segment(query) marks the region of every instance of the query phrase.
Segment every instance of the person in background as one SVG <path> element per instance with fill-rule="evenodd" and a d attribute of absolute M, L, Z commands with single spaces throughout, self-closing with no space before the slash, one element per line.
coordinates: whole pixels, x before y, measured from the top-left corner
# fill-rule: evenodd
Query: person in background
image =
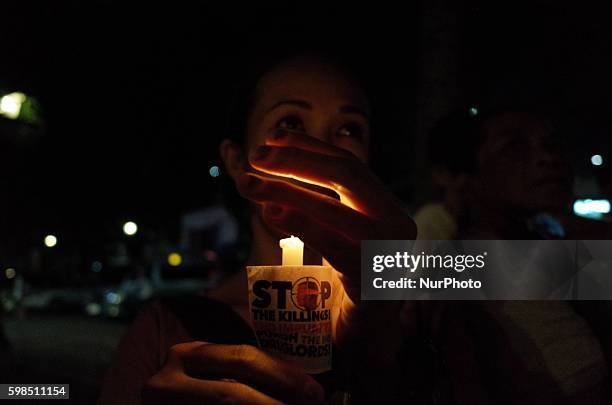
<path fill-rule="evenodd" d="M 444 206 L 457 223 L 457 235 L 501 235 L 514 239 L 543 238 L 559 238 L 565 236 L 558 218 L 569 211 L 572 197 L 572 173 L 554 128 L 549 122 L 533 113 L 516 108 L 504 108 L 480 111 L 466 107 L 452 114 L 440 122 L 431 133 L 429 141 L 432 171 L 435 182 L 441 185 L 444 192 Z"/>
<path fill-rule="evenodd" d="M 572 171 L 556 129 L 550 121 L 527 109 L 519 107 L 506 107 L 480 110 L 464 107 L 446 117 L 435 126 L 429 137 L 429 150 L 432 181 L 441 194 L 439 201 L 426 204 L 416 212 L 415 221 L 419 227 L 419 238 L 433 240 L 482 235 L 508 234 L 510 238 L 525 239 L 612 239 L 612 227 L 601 222 L 574 216 L 572 209 Z M 597 171 L 600 183 L 605 183 L 605 168 Z"/>
<path fill-rule="evenodd" d="M 444 122 L 443 131 L 434 132 L 436 148 L 430 152 L 440 157 L 435 162 L 451 173 L 451 178 L 461 178 L 461 192 L 464 209 L 456 239 L 497 239 L 501 240 L 585 238 L 589 235 L 609 239 L 609 229 L 590 222 L 586 227 L 583 221 L 571 216 L 572 188 L 572 171 L 562 145 L 551 122 L 531 111 L 518 108 L 505 108 L 473 114 L 466 108 Z M 599 303 L 588 306 L 564 301 L 485 301 L 456 303 L 464 317 L 468 334 L 488 398 L 494 403 L 610 403 L 610 368 L 611 328 L 601 326 L 610 324 L 612 312 L 608 303 Z"/>
<path fill-rule="evenodd" d="M 428 150 L 432 188 L 437 197 L 434 201 L 426 203 L 417 210 L 414 216 L 418 231 L 418 238 L 422 240 L 450 240 L 455 239 L 459 231 L 459 226 L 463 222 L 466 208 L 467 190 L 466 190 L 468 175 L 474 171 L 474 160 L 472 151 L 477 148 L 478 139 L 472 136 L 474 121 L 467 111 L 462 110 L 448 116 L 435 125 L 428 137 Z"/>
<path fill-rule="evenodd" d="M 604 153 L 603 158 L 603 162 L 601 166 L 595 168 L 596 176 L 600 190 L 600 197 L 606 199 L 610 202 L 612 202 L 612 154 L 608 153 Z M 612 211 L 603 216 L 602 220 L 608 223 L 612 223 Z M 607 149 L 608 151 L 612 148 L 608 145 Z"/>
<path fill-rule="evenodd" d="M 606 165 L 598 174 L 598 178 L 601 190 L 601 193 L 603 197 L 611 201 L 612 201 L 612 164 L 606 161 Z"/>

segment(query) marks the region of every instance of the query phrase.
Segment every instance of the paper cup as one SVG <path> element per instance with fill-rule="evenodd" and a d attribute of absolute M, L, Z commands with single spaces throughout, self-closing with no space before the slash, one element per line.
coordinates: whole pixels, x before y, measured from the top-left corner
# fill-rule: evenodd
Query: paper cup
<path fill-rule="evenodd" d="M 265 350 L 279 355 L 301 365 L 307 373 L 314 374 L 331 370 L 332 362 L 332 268 L 328 266 L 247 266 L 250 316 L 259 346 Z"/>

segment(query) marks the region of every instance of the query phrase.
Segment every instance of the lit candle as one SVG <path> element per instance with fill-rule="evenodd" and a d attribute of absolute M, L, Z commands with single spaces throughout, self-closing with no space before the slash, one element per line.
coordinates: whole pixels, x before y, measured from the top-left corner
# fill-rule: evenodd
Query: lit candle
<path fill-rule="evenodd" d="M 246 266 L 248 284 L 250 319 L 259 347 L 300 365 L 305 372 L 312 374 L 322 373 L 332 369 L 332 319 L 335 313 L 332 289 L 334 280 L 331 266 L 303 265 L 304 244 L 299 238 L 292 236 L 279 241 L 279 245 L 282 250 L 282 265 Z M 284 339 L 282 334 L 270 333 L 276 330 L 287 330 L 295 325 L 295 336 L 290 342 Z M 316 353 L 316 356 L 308 356 L 304 353 Z"/>
<path fill-rule="evenodd" d="M 304 243 L 297 237 L 292 236 L 289 238 L 281 239 L 279 243 L 282 250 L 282 266 L 303 266 L 303 257 Z"/>

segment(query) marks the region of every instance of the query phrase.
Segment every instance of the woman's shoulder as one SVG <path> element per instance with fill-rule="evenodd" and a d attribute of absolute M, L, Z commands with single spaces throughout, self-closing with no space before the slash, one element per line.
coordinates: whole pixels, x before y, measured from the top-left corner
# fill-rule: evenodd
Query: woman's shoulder
<path fill-rule="evenodd" d="M 246 271 L 237 271 L 222 281 L 219 286 L 207 292 L 206 296 L 208 297 L 227 304 L 231 306 L 241 306 L 248 305 L 247 275 Z"/>

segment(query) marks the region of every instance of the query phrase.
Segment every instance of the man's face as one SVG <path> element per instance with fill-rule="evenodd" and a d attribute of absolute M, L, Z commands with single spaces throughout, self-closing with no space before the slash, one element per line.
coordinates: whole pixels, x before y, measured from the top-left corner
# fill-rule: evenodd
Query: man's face
<path fill-rule="evenodd" d="M 478 190 L 482 197 L 504 209 L 529 213 L 547 210 L 555 211 L 566 209 L 572 197 L 572 176 L 570 167 L 559 142 L 553 135 L 553 129 L 544 121 L 529 114 L 508 112 L 492 117 L 483 123 L 484 140 L 478 154 L 479 169 L 477 176 Z"/>

